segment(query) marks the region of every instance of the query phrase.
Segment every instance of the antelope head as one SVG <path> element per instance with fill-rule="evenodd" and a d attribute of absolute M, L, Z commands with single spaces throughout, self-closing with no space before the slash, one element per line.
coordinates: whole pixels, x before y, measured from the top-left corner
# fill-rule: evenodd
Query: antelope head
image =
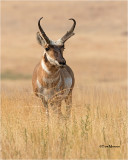
<path fill-rule="evenodd" d="M 65 42 L 72 36 L 74 35 L 73 31 L 74 31 L 76 25 L 76 21 L 74 19 L 70 18 L 72 19 L 68 19 L 73 21 L 73 24 L 70 30 L 61 38 L 56 41 L 53 41 L 49 39 L 43 29 L 40 24 L 40 22 L 43 17 L 41 18 L 40 18 L 38 22 L 38 26 L 40 31 L 40 33 L 38 31 L 37 34 L 37 39 L 39 43 L 44 49 L 44 54 L 49 62 L 53 65 L 56 66 L 64 66 L 66 63 L 66 61 L 63 56 L 64 46 Z M 40 34 L 41 33 L 41 36 Z"/>

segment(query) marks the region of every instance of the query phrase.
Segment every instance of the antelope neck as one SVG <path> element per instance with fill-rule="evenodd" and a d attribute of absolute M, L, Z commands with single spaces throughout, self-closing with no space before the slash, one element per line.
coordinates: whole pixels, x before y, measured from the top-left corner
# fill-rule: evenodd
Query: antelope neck
<path fill-rule="evenodd" d="M 50 63 L 47 58 L 45 54 L 42 58 L 41 63 L 42 68 L 45 72 L 47 76 L 48 77 L 52 77 L 50 78 L 55 77 L 58 75 L 60 68 L 58 68 Z"/>

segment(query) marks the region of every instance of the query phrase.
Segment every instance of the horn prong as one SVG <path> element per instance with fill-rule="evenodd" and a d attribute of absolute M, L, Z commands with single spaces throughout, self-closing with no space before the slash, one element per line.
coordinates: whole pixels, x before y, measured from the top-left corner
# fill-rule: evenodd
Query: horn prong
<path fill-rule="evenodd" d="M 67 32 L 60 40 L 60 41 L 64 43 L 65 41 L 69 39 L 69 38 L 75 34 L 74 32 L 73 34 L 74 28 L 75 30 L 76 23 L 75 19 L 72 18 L 68 19 L 73 21 L 73 24 L 70 30 L 68 31 Z"/>

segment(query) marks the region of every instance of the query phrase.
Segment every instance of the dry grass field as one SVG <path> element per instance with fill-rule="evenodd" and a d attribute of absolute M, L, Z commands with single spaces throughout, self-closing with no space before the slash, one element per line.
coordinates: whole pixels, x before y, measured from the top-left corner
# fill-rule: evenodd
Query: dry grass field
<path fill-rule="evenodd" d="M 126 104 L 127 100 L 126 91 L 126 41 L 127 37 L 126 24 L 126 2 L 116 2 L 112 1 L 106 2 L 102 1 L 92 2 L 55 2 L 7 2 L 1 2 L 2 23 L 1 46 L 2 47 L 1 54 L 2 63 L 1 68 L 1 145 L 1 159 L 78 159 L 126 159 L 127 155 Z M 40 100 L 32 92 L 31 78 L 33 70 L 35 66 L 41 58 L 43 50 L 38 44 L 36 40 L 36 33 L 38 30 L 37 23 L 38 19 L 43 16 L 44 18 L 41 23 L 45 31 L 52 40 L 58 39 L 68 30 L 72 23 L 67 19 L 75 18 L 77 22 L 75 34 L 71 39 L 67 41 L 65 48 L 64 56 L 74 72 L 76 81 L 73 96 L 73 103 L 71 116 L 69 120 L 58 120 L 56 116 L 50 110 L 50 119 L 48 120 L 45 114 Z M 108 146 L 106 145 L 119 146 L 114 148 L 106 147 L 100 147 L 100 145 Z M 65 112 L 65 104 L 63 104 L 62 111 Z"/>

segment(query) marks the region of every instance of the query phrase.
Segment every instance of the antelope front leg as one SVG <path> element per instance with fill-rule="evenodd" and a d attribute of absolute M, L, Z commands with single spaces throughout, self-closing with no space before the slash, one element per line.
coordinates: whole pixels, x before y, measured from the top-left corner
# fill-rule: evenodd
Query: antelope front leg
<path fill-rule="evenodd" d="M 59 119 L 63 118 L 63 115 L 61 111 L 61 101 L 56 101 L 58 100 L 55 101 L 51 103 L 51 107 L 54 113 L 57 114 L 57 115 Z"/>
<path fill-rule="evenodd" d="M 45 112 L 47 117 L 49 118 L 49 115 L 48 104 L 43 97 L 42 101 L 45 108 Z"/>
<path fill-rule="evenodd" d="M 70 93 L 66 99 L 65 98 L 66 108 L 66 114 L 67 118 L 69 118 L 71 113 L 72 101 L 72 92 L 70 92 Z"/>

